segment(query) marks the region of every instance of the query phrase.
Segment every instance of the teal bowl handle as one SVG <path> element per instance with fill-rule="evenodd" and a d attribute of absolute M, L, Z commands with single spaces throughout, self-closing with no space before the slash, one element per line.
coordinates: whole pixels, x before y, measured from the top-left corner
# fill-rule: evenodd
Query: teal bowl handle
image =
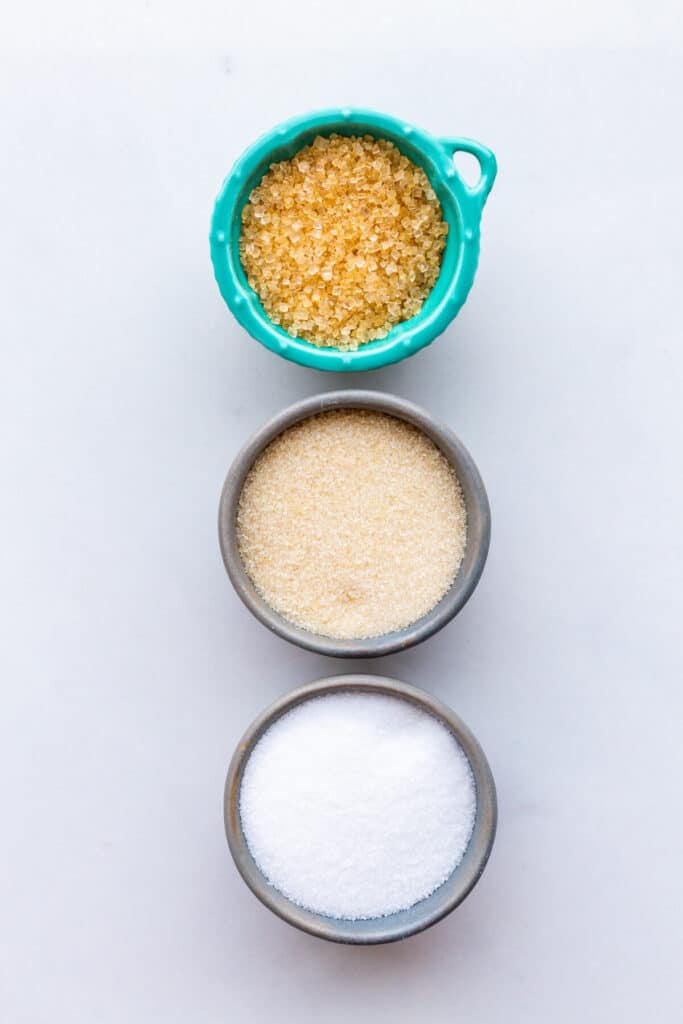
<path fill-rule="evenodd" d="M 467 193 L 478 201 L 480 211 L 484 205 L 493 185 L 497 172 L 497 164 L 495 156 L 492 151 L 475 140 L 461 137 L 439 139 L 451 162 L 456 152 L 465 152 L 474 156 L 478 161 L 480 168 L 480 178 L 474 186 L 470 186 L 460 178 Z"/>

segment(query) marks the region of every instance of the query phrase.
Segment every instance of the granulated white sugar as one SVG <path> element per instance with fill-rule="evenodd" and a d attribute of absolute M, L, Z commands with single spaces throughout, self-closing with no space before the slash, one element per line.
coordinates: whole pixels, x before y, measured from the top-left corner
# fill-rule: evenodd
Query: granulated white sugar
<path fill-rule="evenodd" d="M 240 816 L 247 844 L 259 868 L 273 886 L 297 904 L 329 917 L 352 919 L 380 917 L 410 907 L 436 890 L 460 863 L 471 837 L 476 809 L 476 789 L 468 759 L 449 730 L 442 723 L 400 697 L 346 692 L 314 698 L 302 703 L 276 721 L 259 740 L 247 761 L 240 790 Z"/>
<path fill-rule="evenodd" d="M 240 499 L 237 521 L 238 542 L 245 570 L 266 602 L 285 618 L 311 632 L 338 639 L 354 639 L 381 635 L 406 627 L 428 613 L 449 590 L 461 564 L 466 544 L 466 510 L 460 485 L 446 457 L 423 432 L 396 417 L 372 411 L 346 409 L 316 415 L 286 430 L 264 450 L 247 476 Z"/>

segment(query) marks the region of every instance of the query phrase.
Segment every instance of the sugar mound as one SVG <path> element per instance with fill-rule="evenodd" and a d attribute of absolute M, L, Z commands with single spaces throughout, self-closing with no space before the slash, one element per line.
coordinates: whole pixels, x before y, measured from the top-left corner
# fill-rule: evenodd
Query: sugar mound
<path fill-rule="evenodd" d="M 240 790 L 240 816 L 248 847 L 260 869 L 272 885 L 297 904 L 323 915 L 351 920 L 379 917 L 410 907 L 435 891 L 460 863 L 471 837 L 476 809 L 476 789 L 468 759 L 447 727 L 404 699 L 382 695 L 347 692 L 314 698 L 295 707 L 272 725 L 257 743 L 247 762 Z"/>
<path fill-rule="evenodd" d="M 290 159 L 273 164 L 250 195 L 242 213 L 240 256 L 246 275 L 271 320 L 289 333 L 318 345 L 354 349 L 366 342 L 385 337 L 392 326 L 417 315 L 438 277 L 448 229 L 437 197 L 424 170 L 413 163 L 387 139 L 333 136 L 317 139 Z"/>
<path fill-rule="evenodd" d="M 260 595 L 283 617 L 316 635 L 352 639 L 383 635 L 410 625 L 428 613 L 447 593 L 459 569 L 466 548 L 467 516 L 461 487 L 449 462 L 429 437 L 410 424 L 386 414 L 356 409 L 342 409 L 314 416 L 284 431 L 259 456 L 247 477 L 240 498 L 237 521 L 238 542 L 244 567 Z"/>

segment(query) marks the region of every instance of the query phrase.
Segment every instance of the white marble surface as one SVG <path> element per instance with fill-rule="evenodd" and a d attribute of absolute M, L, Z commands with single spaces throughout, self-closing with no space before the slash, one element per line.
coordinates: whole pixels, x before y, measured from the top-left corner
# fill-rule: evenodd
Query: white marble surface
<path fill-rule="evenodd" d="M 304 59 L 290 52 L 258 56 L 234 46 L 165 56 L 142 37 L 136 53 L 116 55 L 80 36 L 62 45 L 54 16 L 45 47 L 20 47 L 31 18 L 22 4 L 13 54 L 0 63 L 0 276 L 2 520 L 0 782 L 0 1017 L 9 1024 L 265 1021 L 475 1021 L 479 1024 L 674 1021 L 681 1006 L 681 596 L 681 234 L 680 35 L 656 7 L 648 17 L 625 5 L 614 29 L 563 3 L 558 27 L 524 47 L 524 31 L 496 20 L 492 44 L 467 48 L 453 20 L 443 38 L 463 51 L 360 55 L 349 48 Z M 427 406 L 458 431 L 477 461 L 489 489 L 495 527 L 489 564 L 474 599 L 451 626 L 418 649 L 362 667 L 419 684 L 450 703 L 474 729 L 489 755 L 499 785 L 500 831 L 489 869 L 466 905 L 430 932 L 395 946 L 360 950 L 327 945 L 289 928 L 254 901 L 229 861 L 221 820 L 222 781 L 233 746 L 256 712 L 294 685 L 348 667 L 287 646 L 264 630 L 236 600 L 219 561 L 215 519 L 221 481 L 238 446 L 268 415 L 295 399 L 323 389 L 361 384 L 391 390 Z M 496 150 L 501 171 L 484 216 L 481 266 L 468 304 L 447 334 L 415 359 L 363 378 L 332 378 L 279 361 L 247 337 L 229 316 L 212 281 L 206 236 L 214 193 L 234 158 L 255 135 L 293 112 L 339 102 L 366 104 L 402 115 L 440 134 L 472 134 Z M 198 24 L 188 16 L 188 39 L 195 44 Z"/>

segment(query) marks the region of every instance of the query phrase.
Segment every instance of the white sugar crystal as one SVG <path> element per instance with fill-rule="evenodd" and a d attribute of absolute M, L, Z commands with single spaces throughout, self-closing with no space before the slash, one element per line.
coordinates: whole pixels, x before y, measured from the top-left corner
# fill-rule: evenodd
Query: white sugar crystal
<path fill-rule="evenodd" d="M 322 696 L 302 703 L 276 721 L 257 743 L 246 764 L 240 792 L 240 813 L 246 841 L 257 864 L 272 885 L 297 904 L 329 917 L 352 919 L 380 917 L 411 906 L 432 893 L 461 862 L 472 832 L 476 807 L 476 791 L 469 761 L 451 733 L 437 720 L 405 700 L 388 696 L 347 692 Z"/>

